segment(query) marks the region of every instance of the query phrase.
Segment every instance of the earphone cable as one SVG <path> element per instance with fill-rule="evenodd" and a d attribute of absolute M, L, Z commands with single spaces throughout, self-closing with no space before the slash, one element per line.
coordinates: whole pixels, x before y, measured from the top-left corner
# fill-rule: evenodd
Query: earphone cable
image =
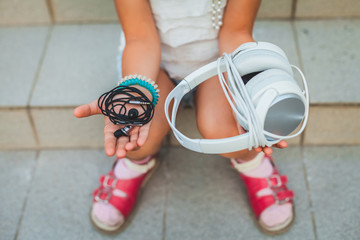
<path fill-rule="evenodd" d="M 268 141 L 264 135 L 264 131 L 252 101 L 248 93 L 244 83 L 240 75 L 229 54 L 224 53 L 222 58 L 218 58 L 218 74 L 221 85 L 228 101 L 235 114 L 244 124 L 244 128 L 248 131 L 249 135 L 249 150 L 251 150 L 252 146 L 257 147 L 272 144 Z M 226 68 L 228 80 L 227 82 L 221 70 L 221 61 L 224 61 Z"/>
<path fill-rule="evenodd" d="M 144 93 L 138 89 L 134 87 L 122 86 L 118 86 L 107 92 L 103 93 L 98 100 L 98 106 L 103 114 L 109 118 L 111 122 L 117 125 L 118 124 L 132 125 L 141 126 L 151 121 L 153 117 L 154 113 L 154 105 Z M 137 106 L 139 106 L 142 112 L 134 117 L 130 116 L 129 113 L 132 108 L 128 110 L 129 107 L 133 106 L 132 102 L 138 102 Z M 139 112 L 136 110 L 137 114 Z"/>

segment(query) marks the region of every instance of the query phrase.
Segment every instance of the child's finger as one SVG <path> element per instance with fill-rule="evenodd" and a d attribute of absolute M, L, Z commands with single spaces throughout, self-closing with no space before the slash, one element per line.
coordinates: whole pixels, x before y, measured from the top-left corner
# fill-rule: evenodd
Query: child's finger
<path fill-rule="evenodd" d="M 115 153 L 116 148 L 116 144 L 117 138 L 113 135 L 114 131 L 116 131 L 118 127 L 113 124 L 109 119 L 110 118 L 105 117 L 104 120 L 104 141 L 105 153 L 109 156 L 113 156 Z"/>
<path fill-rule="evenodd" d="M 139 135 L 137 141 L 137 145 L 139 146 L 143 146 L 145 143 L 149 132 L 150 124 L 147 124 L 143 126 L 139 129 Z"/>
<path fill-rule="evenodd" d="M 115 153 L 116 142 L 116 138 L 115 137 L 108 134 L 105 134 L 104 139 L 104 143 L 105 151 L 106 155 L 110 157 L 114 155 Z"/>
<path fill-rule="evenodd" d="M 122 158 L 126 156 L 127 150 L 126 152 L 125 146 L 129 141 L 129 137 L 125 136 L 118 138 L 117 141 L 117 147 L 116 154 L 118 158 Z"/>
<path fill-rule="evenodd" d="M 277 144 L 277 147 L 281 148 L 285 148 L 288 147 L 288 143 L 286 141 L 282 140 Z"/>
<path fill-rule="evenodd" d="M 94 100 L 93 102 L 86 104 L 80 106 L 74 109 L 73 113 L 75 117 L 81 118 L 86 117 L 97 114 L 101 114 L 101 111 L 98 106 L 97 101 L 99 100 Z"/>
<path fill-rule="evenodd" d="M 268 147 L 264 147 L 263 150 L 266 155 L 271 155 L 273 152 L 272 148 Z"/>
<path fill-rule="evenodd" d="M 130 135 L 130 142 L 126 144 L 125 149 L 128 151 L 130 151 L 137 147 L 137 141 L 139 133 L 139 127 L 135 127 L 135 128 L 131 130 Z"/>
<path fill-rule="evenodd" d="M 255 151 L 259 153 L 263 150 L 262 147 L 259 147 L 255 148 Z"/>

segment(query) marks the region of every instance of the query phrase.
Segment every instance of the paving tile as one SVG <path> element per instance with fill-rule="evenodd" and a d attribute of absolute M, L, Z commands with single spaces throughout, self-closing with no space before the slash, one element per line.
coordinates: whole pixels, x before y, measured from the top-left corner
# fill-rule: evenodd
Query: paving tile
<path fill-rule="evenodd" d="M 48 10 L 46 0 L 33 0 L 29 1 L 11 0 L 7 1 L 0 1 L 0 7 L 1 11 L 0 18 L 0 25 L 28 24 L 51 23 Z"/>
<path fill-rule="evenodd" d="M 118 239 L 127 239 L 142 240 L 146 239 L 153 240 L 162 240 L 163 230 L 163 221 L 165 204 L 166 184 L 166 166 L 164 160 L 166 150 L 161 150 L 159 157 L 161 161 L 159 168 L 148 184 L 138 205 L 136 210 L 136 214 L 130 225 L 126 229 L 119 237 Z"/>
<path fill-rule="evenodd" d="M 144 239 L 144 235 L 149 239 L 161 239 L 162 231 L 162 222 L 165 191 L 163 185 L 163 169 L 160 170 L 149 183 L 138 205 L 138 213 L 134 218 L 131 223 L 121 235 L 106 236 L 96 231 L 91 225 L 89 218 L 89 214 L 92 198 L 92 191 L 98 184 L 97 180 L 100 175 L 106 173 L 111 167 L 113 160 L 105 156 L 102 150 L 78 150 L 68 151 L 42 151 L 39 158 L 38 166 L 30 194 L 19 234 L 18 239 L 109 239 Z"/>
<path fill-rule="evenodd" d="M 302 21 L 295 22 L 303 66 L 305 71 L 309 86 L 311 103 L 356 103 L 360 102 L 360 96 L 357 91 L 360 89 L 360 81 L 357 80 L 360 73 L 360 55 L 358 50 L 360 47 L 360 42 L 353 39 L 360 39 L 360 20 L 354 20 Z"/>
<path fill-rule="evenodd" d="M 289 179 L 289 188 L 293 190 L 295 194 L 295 206 L 296 218 L 293 226 L 288 233 L 280 236 L 283 239 L 315 239 L 310 210 L 311 212 L 311 208 L 309 204 L 308 191 L 305 184 L 305 174 L 303 168 L 303 158 L 302 156 L 301 147 L 289 147 L 289 148 L 280 150 L 275 148 L 273 156 L 278 166 L 280 172 L 288 175 Z"/>
<path fill-rule="evenodd" d="M 360 144 L 360 107 L 356 106 L 313 106 L 310 110 L 309 120 L 304 136 L 304 143 L 308 145 L 331 144 L 333 145 L 338 144 Z"/>
<path fill-rule="evenodd" d="M 202 137 L 197 128 L 196 121 L 196 117 L 195 108 L 184 108 L 180 109 L 177 116 L 176 125 L 177 129 L 182 132 L 185 136 L 192 138 L 197 138 L 195 139 L 202 138 Z M 170 140 L 170 144 L 173 146 L 181 146 L 180 144 L 172 132 L 171 131 Z"/>
<path fill-rule="evenodd" d="M 33 97 L 31 101 L 31 106 L 72 106 L 90 102 L 97 98 L 104 92 L 114 87 L 117 80 L 116 61 L 117 50 L 119 42 L 120 28 L 120 24 L 102 24 L 97 25 L 83 25 L 61 26 L 55 26 L 52 35 L 40 74 L 39 79 L 34 91 Z"/>
<path fill-rule="evenodd" d="M 14 239 L 21 216 L 31 182 L 32 177 L 36 162 L 35 151 L 0 151 L 0 181 L 3 183 L 0 189 L 0 196 L 2 200 L 0 207 L 0 238 L 3 240 L 7 240 Z"/>
<path fill-rule="evenodd" d="M 45 45 L 48 27 L 6 27 L 0 28 L 0 85 L 5 87 L 0 87 L 0 106 L 26 106 L 27 102 L 28 102 L 31 90 L 38 69 L 41 56 Z M 11 1 L 1 1 L 0 5 L 5 2 L 13 2 Z"/>
<path fill-rule="evenodd" d="M 336 17 L 355 17 L 360 16 L 360 2 L 356 0 L 344 0 L 340 1 L 334 0 L 319 0 L 315 1 L 309 0 L 297 0 L 296 10 L 295 17 L 298 18 L 313 18 Z"/>
<path fill-rule="evenodd" d="M 291 24 L 291 22 L 287 21 L 268 21 L 260 20 L 255 22 L 254 30 L 254 34 L 255 40 L 260 41 L 265 41 L 270 42 L 277 45 L 282 48 L 288 57 L 290 63 L 299 66 L 299 61 L 297 53 L 296 48 L 295 40 L 293 30 Z"/>
<path fill-rule="evenodd" d="M 32 128 L 26 109 L 0 109 L 0 149 L 11 149 L 18 148 L 22 149 L 27 148 L 32 148 L 36 146 L 36 141 L 33 132 Z"/>
<path fill-rule="evenodd" d="M 285 141 L 287 142 L 289 146 L 299 146 L 301 143 L 301 135 L 298 136 L 294 138 L 288 139 Z"/>
<path fill-rule="evenodd" d="M 359 185 L 360 177 L 359 173 L 360 163 L 360 147 L 313 147 L 305 148 L 305 156 L 308 176 L 309 186 L 311 194 L 312 206 L 315 218 L 318 239 L 358 239 L 360 235 L 360 231 L 359 227 L 360 223 L 360 198 Z"/>
<path fill-rule="evenodd" d="M 69 0 L 54 0 L 52 1 L 54 12 L 56 22 L 90 22 L 113 21 L 117 21 L 118 19 L 113 1 L 107 0 L 79 0 L 75 1 Z"/>
<path fill-rule="evenodd" d="M 87 118 L 79 119 L 73 116 L 73 108 L 41 108 L 39 109 L 32 109 L 31 111 L 41 147 L 68 147 L 72 148 L 77 147 L 103 147 L 104 141 L 104 137 L 103 133 L 104 125 L 103 117 L 99 116 L 94 116 Z"/>
<path fill-rule="evenodd" d="M 261 5 L 257 16 L 257 18 L 263 19 L 261 18 L 289 18 L 291 17 L 292 7 L 292 2 L 294 1 L 286 0 L 263 0 L 265 1 L 261 1 Z"/>
<path fill-rule="evenodd" d="M 228 239 L 271 239 L 271 237 L 264 235 L 256 228 L 246 196 L 246 191 L 235 171 L 231 169 L 228 160 L 215 155 L 208 155 L 195 153 L 178 148 L 171 148 L 164 158 L 168 161 L 169 174 L 167 180 L 168 196 L 166 214 L 166 234 L 165 239 Z M 275 238 L 278 239 L 314 239 L 313 235 L 308 202 L 299 148 L 292 148 L 275 152 L 275 156 L 278 160 L 280 171 L 288 173 L 290 177 L 289 187 L 293 189 L 297 196 L 295 200 L 297 217 L 293 228 L 285 234 Z"/>

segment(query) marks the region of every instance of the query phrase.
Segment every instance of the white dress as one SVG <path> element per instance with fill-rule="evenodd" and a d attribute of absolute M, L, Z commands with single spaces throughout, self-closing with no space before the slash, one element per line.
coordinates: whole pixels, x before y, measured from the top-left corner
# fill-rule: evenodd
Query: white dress
<path fill-rule="evenodd" d="M 212 0 L 150 0 L 152 10 L 155 22 L 160 38 L 162 51 L 161 56 L 161 66 L 169 75 L 174 80 L 181 80 L 191 72 L 208 63 L 218 58 L 218 31 L 212 25 L 213 10 L 212 5 Z M 226 4 L 226 0 L 222 0 L 220 7 L 221 16 L 222 15 Z M 121 44 L 119 49 L 121 53 L 126 44 Z M 124 43 L 124 37 L 123 35 L 121 43 Z"/>

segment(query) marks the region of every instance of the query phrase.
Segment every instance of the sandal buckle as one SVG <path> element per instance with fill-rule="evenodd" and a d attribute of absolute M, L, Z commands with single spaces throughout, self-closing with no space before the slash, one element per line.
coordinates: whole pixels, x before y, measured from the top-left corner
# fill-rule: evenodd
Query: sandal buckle
<path fill-rule="evenodd" d="M 116 178 L 112 176 L 106 175 L 103 182 L 103 186 L 104 188 L 108 188 L 112 189 L 115 188 L 117 183 L 117 179 Z M 112 184 L 110 185 L 108 184 L 110 179 L 111 181 L 112 179 Z"/>
<path fill-rule="evenodd" d="M 275 200 L 276 204 L 281 205 L 288 202 L 290 199 L 289 197 L 283 199 L 279 199 L 276 192 L 273 192 L 272 194 Z"/>
<path fill-rule="evenodd" d="M 110 198 L 111 198 L 112 194 L 112 189 L 110 188 L 103 188 L 99 189 L 99 190 L 94 198 L 96 202 L 108 203 Z M 105 199 L 101 198 L 101 195 L 103 195 L 103 193 L 106 193 L 106 197 Z"/>
<path fill-rule="evenodd" d="M 282 183 L 280 175 L 272 175 L 266 178 L 268 186 L 271 188 L 278 188 L 282 186 Z M 273 184 L 272 186 L 271 179 L 272 178 L 276 178 L 276 183 L 275 187 Z"/>

